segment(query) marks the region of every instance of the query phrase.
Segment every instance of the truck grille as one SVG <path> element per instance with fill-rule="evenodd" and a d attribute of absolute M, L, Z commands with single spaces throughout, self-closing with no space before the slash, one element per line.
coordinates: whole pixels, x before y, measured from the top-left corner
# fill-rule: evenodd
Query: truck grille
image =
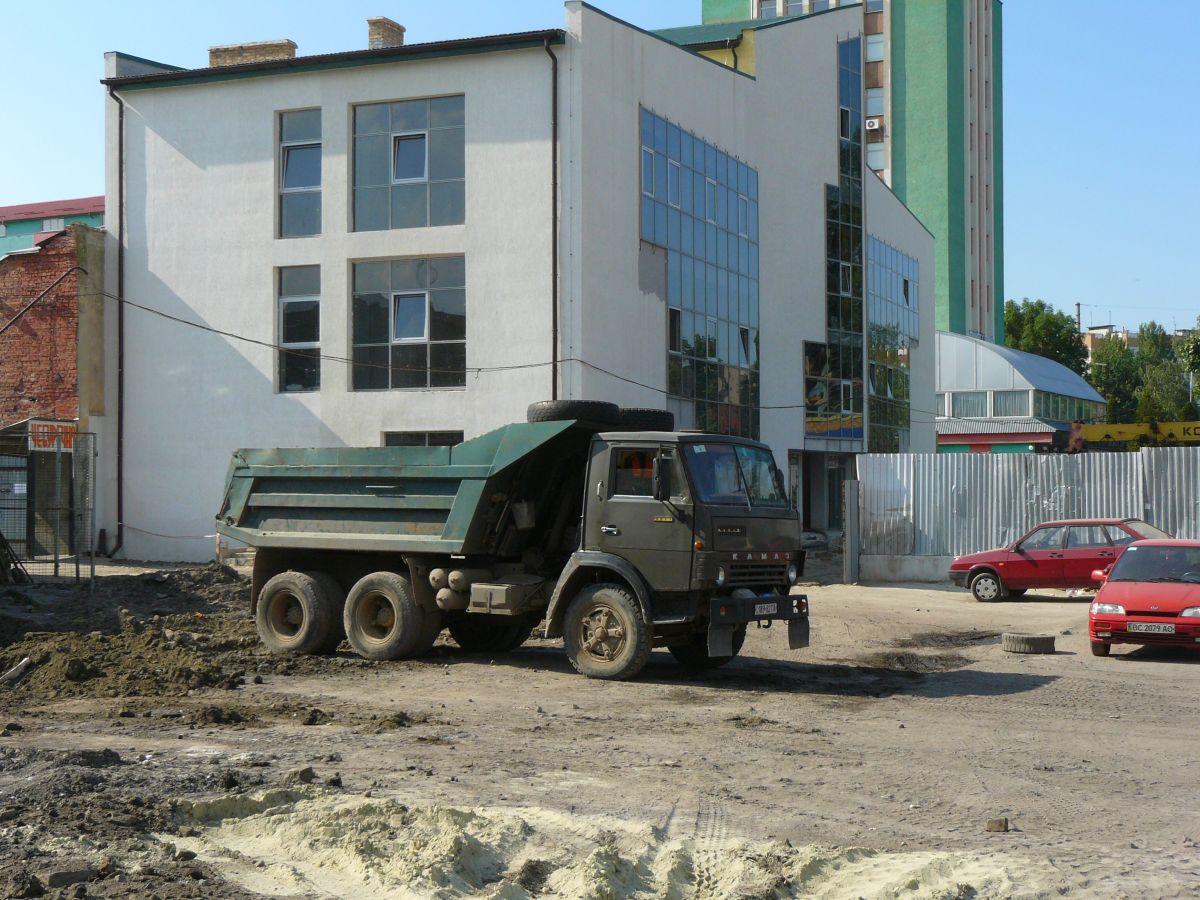
<path fill-rule="evenodd" d="M 728 583 L 732 586 L 755 585 L 779 585 L 787 581 L 787 563 L 731 563 L 729 567 L 729 576 Z"/>

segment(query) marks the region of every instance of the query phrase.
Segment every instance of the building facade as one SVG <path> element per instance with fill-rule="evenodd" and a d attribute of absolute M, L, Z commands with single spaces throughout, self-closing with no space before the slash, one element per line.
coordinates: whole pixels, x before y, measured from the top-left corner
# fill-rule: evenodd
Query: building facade
<path fill-rule="evenodd" d="M 73 224 L 85 225 L 94 228 L 101 228 L 104 224 L 104 196 L 0 207 L 0 259 L 13 251 L 29 250 Z"/>
<path fill-rule="evenodd" d="M 206 69 L 182 71 L 113 53 L 108 57 L 107 184 L 111 227 L 109 290 L 132 301 L 111 348 L 125 367 L 124 424 L 102 434 L 102 444 L 121 448 L 121 469 L 100 511 L 131 557 L 204 558 L 231 451 L 242 446 L 424 445 L 469 438 L 522 417 L 529 402 L 554 397 L 673 409 L 679 426 L 748 435 L 771 444 L 812 524 L 827 527 L 840 508 L 824 475 L 867 446 L 874 400 L 867 401 L 869 307 L 908 303 L 910 341 L 883 336 L 874 376 L 890 386 L 886 438 L 933 450 L 933 421 L 916 415 L 933 407 L 933 238 L 873 175 L 863 184 L 861 123 L 841 111 L 861 69 L 861 13 L 853 8 L 766 31 L 757 38 L 756 78 L 573 1 L 563 30 L 409 45 L 395 27 L 369 50 L 296 58 L 291 42 L 257 46 L 250 60 L 228 49 Z M 891 249 L 889 288 L 868 296 L 866 247 L 871 239 Z M 825 348 L 819 369 L 805 373 L 810 344 Z M 143 478 L 141 472 L 187 471 L 182 479 Z M 787 121 L 767 113 L 787 105 L 798 113 Z M 809 387 L 818 382 L 826 400 L 810 404 Z"/>
<path fill-rule="evenodd" d="M 937 237 L 936 286 L 936 328 L 1003 343 L 1003 253 L 1002 3 L 998 0 L 857 0 L 841 3 L 861 10 L 864 18 L 864 76 L 865 162 Z M 702 0 L 705 24 L 759 21 L 824 12 L 839 6 L 839 0 Z"/>

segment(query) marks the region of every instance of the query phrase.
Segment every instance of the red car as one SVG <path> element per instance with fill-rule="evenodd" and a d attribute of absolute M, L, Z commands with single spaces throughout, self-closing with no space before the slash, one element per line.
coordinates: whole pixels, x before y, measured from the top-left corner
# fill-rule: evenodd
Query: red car
<path fill-rule="evenodd" d="M 1103 584 L 1089 610 L 1089 632 L 1092 654 L 1099 656 L 1108 656 L 1114 643 L 1196 646 L 1200 641 L 1200 540 L 1147 540 L 1134 543 L 1127 547 L 1109 573 L 1096 570 L 1093 578 Z"/>
<path fill-rule="evenodd" d="M 1020 596 L 1029 588 L 1079 588 L 1092 586 L 1092 572 L 1112 565 L 1124 548 L 1135 541 L 1151 538 L 1167 539 L 1171 536 L 1139 519 L 1086 519 L 1045 522 L 1037 526 L 1009 547 L 956 557 L 949 568 L 949 579 L 960 587 L 969 586 L 976 600 L 986 602 L 1009 596 Z"/>

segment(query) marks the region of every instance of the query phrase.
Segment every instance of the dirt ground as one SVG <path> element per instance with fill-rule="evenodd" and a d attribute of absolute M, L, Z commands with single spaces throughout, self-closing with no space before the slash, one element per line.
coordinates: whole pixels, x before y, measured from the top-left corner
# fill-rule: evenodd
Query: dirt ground
<path fill-rule="evenodd" d="M 127 897 L 917 897 L 1194 897 L 1200 880 L 1200 814 L 1193 805 L 1200 655 L 1119 648 L 1108 660 L 1090 656 L 1086 638 L 1087 596 L 1048 593 L 981 605 L 965 591 L 926 585 L 811 585 L 812 647 L 792 653 L 783 629 L 751 631 L 741 658 L 706 678 L 691 677 L 660 651 L 636 683 L 594 683 L 574 674 L 557 642 L 538 641 L 498 659 L 463 653 L 445 635 L 422 661 L 374 664 L 350 655 L 292 660 L 266 656 L 246 615 L 246 583 L 233 571 L 213 566 L 105 575 L 94 588 L 0 588 L 0 673 L 29 657 L 34 665 L 13 686 L 0 685 L 0 896 Z M 1055 655 L 1012 655 L 999 648 L 1001 631 L 1056 634 Z M 1009 831 L 987 831 L 988 821 L 1004 817 Z"/>

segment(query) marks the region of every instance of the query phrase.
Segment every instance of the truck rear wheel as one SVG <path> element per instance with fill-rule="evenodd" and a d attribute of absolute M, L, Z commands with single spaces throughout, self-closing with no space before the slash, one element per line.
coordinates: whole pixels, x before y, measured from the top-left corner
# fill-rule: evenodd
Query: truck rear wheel
<path fill-rule="evenodd" d="M 460 613 L 449 619 L 448 626 L 451 636 L 465 652 L 502 653 L 517 649 L 527 640 L 537 623 L 533 617 L 513 617 L 479 614 Z"/>
<path fill-rule="evenodd" d="M 564 639 L 569 659 L 575 669 L 587 677 L 610 680 L 626 680 L 635 677 L 648 662 L 651 652 L 651 630 L 644 620 L 638 602 L 627 588 L 618 584 L 604 583 L 585 587 L 570 603 L 564 617 Z"/>
<path fill-rule="evenodd" d="M 743 625 L 734 630 L 732 641 L 733 655 L 727 656 L 709 657 L 707 633 L 695 634 L 689 643 L 668 645 L 668 650 L 681 665 L 692 670 L 704 670 L 717 668 L 726 664 L 740 653 L 746 637 L 747 627 Z"/>
<path fill-rule="evenodd" d="M 328 594 L 328 584 L 312 573 L 286 571 L 273 576 L 261 590 L 255 610 L 256 628 L 263 643 L 272 653 L 302 655 L 320 652 L 337 631 L 332 620 L 334 600 Z"/>
<path fill-rule="evenodd" d="M 329 610 L 330 627 L 327 638 L 318 649 L 320 653 L 333 654 L 345 638 L 345 633 L 343 620 L 346 592 L 333 577 L 323 572 L 308 572 L 304 573 L 315 580 L 322 592 Z"/>
<path fill-rule="evenodd" d="M 351 589 L 346 599 L 343 619 L 347 638 L 353 649 L 362 657 L 374 660 L 391 660 L 416 656 L 427 625 L 423 612 L 416 602 L 408 579 L 392 572 L 376 572 L 362 577 Z"/>

